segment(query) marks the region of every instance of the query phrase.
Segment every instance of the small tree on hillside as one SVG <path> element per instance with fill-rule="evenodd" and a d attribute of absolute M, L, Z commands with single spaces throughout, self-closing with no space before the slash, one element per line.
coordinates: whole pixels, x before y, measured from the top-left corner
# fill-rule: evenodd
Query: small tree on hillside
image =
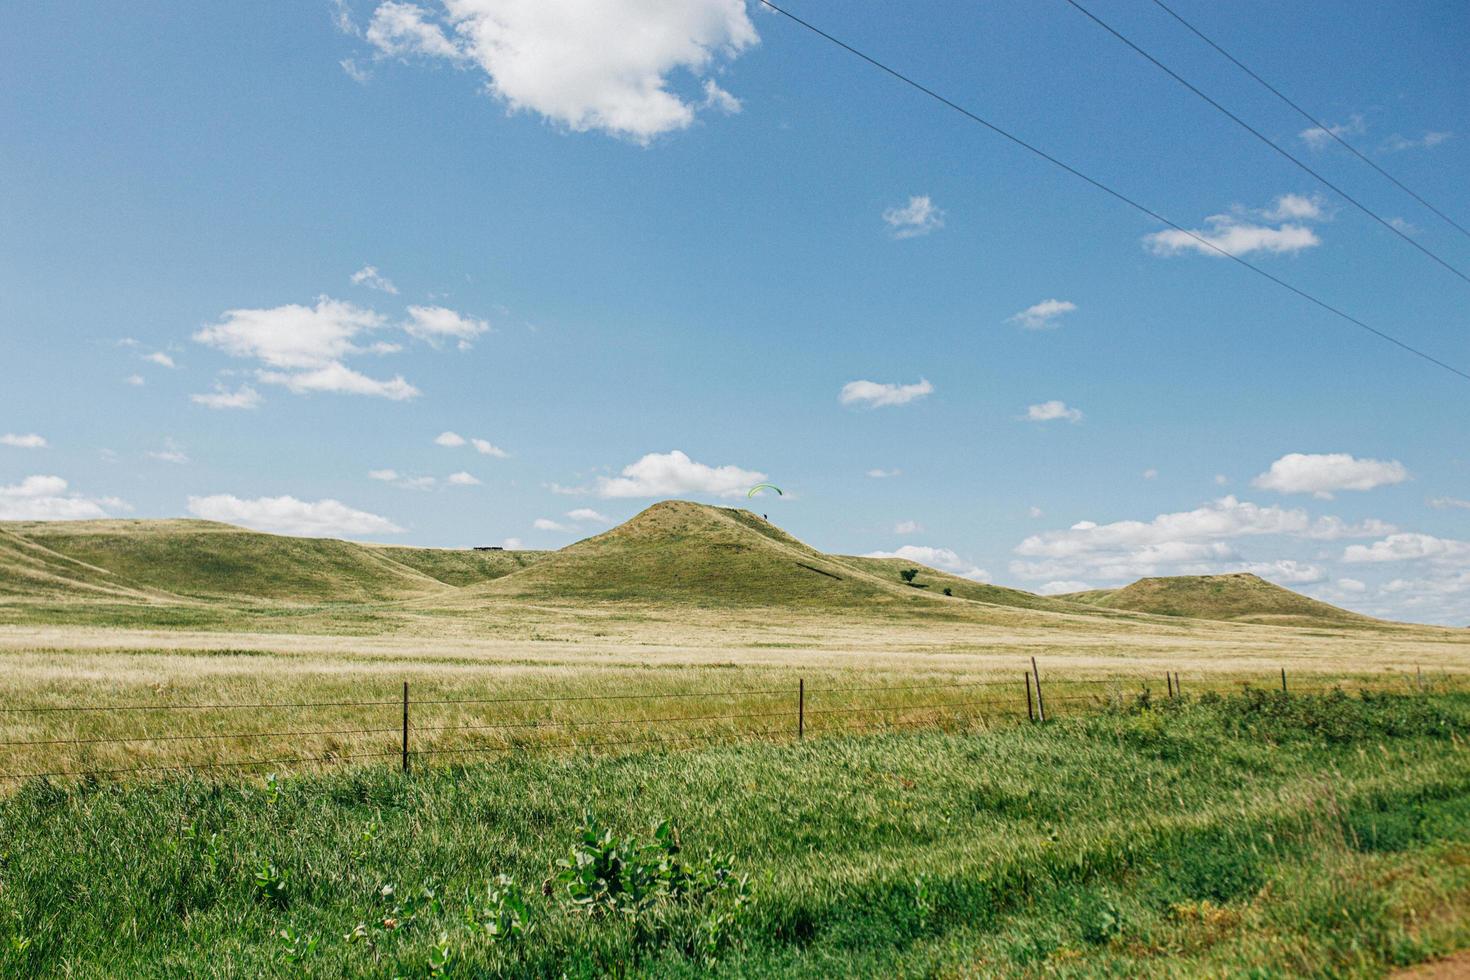
<path fill-rule="evenodd" d="M 901 570 L 900 575 L 903 581 L 911 586 L 920 570 L 916 568 L 910 568 Z"/>

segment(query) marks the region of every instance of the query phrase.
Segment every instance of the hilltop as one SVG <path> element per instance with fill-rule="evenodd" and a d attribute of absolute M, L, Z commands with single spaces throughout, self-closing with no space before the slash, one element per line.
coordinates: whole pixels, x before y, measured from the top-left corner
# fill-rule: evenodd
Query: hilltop
<path fill-rule="evenodd" d="M 1076 593 L 1061 597 L 1082 604 L 1158 615 L 1243 623 L 1289 625 L 1370 625 L 1378 621 L 1302 595 L 1267 581 L 1251 573 L 1234 573 L 1218 575 L 1144 578 L 1123 588 Z"/>

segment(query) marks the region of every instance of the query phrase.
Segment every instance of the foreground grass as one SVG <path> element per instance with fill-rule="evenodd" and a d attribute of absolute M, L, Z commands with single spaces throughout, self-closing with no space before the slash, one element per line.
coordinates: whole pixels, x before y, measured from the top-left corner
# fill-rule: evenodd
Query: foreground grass
<path fill-rule="evenodd" d="M 0 971 L 9 976 L 514 975 L 1181 975 L 1379 975 L 1388 964 L 1413 962 L 1470 942 L 1470 774 L 1461 737 L 1470 721 L 1470 697 L 1297 697 L 1251 694 L 1126 708 L 1035 728 L 832 737 L 783 746 L 748 744 L 687 752 L 565 757 L 524 754 L 469 767 L 428 768 L 407 777 L 380 767 L 293 777 L 69 786 L 32 782 L 0 801 Z M 660 860 L 696 869 L 691 882 L 621 911 L 572 906 L 553 870 L 577 840 L 585 811 L 620 838 L 668 819 L 683 833 L 683 853 Z M 655 857 L 626 849 L 623 856 L 659 880 Z"/>

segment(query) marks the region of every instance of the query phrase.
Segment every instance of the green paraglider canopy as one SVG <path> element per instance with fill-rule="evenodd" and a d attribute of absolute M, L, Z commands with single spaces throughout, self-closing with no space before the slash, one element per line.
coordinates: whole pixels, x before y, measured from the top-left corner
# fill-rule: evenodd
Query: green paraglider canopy
<path fill-rule="evenodd" d="M 748 498 L 753 497 L 760 491 L 764 489 L 774 490 L 778 495 L 785 496 L 780 488 L 768 483 L 761 483 L 751 488 L 747 495 Z"/>

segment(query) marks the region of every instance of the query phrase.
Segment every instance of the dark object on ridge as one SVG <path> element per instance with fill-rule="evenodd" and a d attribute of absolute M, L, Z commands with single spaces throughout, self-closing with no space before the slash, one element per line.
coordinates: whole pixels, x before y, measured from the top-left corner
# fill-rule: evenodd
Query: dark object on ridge
<path fill-rule="evenodd" d="M 503 546 L 475 546 L 472 550 L 479 551 L 502 551 L 504 550 Z"/>

